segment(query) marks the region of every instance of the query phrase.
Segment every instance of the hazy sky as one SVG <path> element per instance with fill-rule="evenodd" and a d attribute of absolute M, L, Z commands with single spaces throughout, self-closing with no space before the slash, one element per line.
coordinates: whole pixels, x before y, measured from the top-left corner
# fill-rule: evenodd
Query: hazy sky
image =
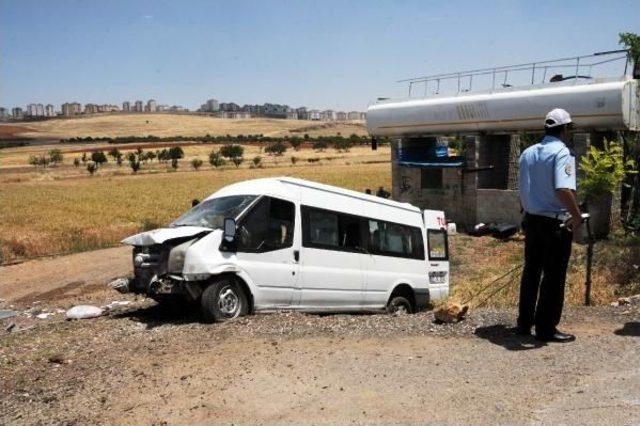
<path fill-rule="evenodd" d="M 640 0 L 578 1 L 513 1 L 372 1 L 326 0 L 316 1 L 206 1 L 0 0 L 0 106 L 23 106 L 31 102 L 60 104 L 69 101 L 121 104 L 123 100 L 155 98 L 159 103 L 180 104 L 195 109 L 208 98 L 245 103 L 273 102 L 306 107 L 365 110 L 368 103 L 378 97 L 404 95 L 405 86 L 394 82 L 404 77 L 576 55 L 618 48 L 618 33 L 625 30 L 640 33 Z"/>

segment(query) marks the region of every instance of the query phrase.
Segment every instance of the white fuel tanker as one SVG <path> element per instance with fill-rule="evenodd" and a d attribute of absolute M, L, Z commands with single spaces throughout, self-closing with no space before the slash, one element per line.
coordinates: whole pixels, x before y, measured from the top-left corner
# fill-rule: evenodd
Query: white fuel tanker
<path fill-rule="evenodd" d="M 514 87 L 481 92 L 466 92 L 451 96 L 434 96 L 417 99 L 389 100 L 379 101 L 368 108 L 366 120 L 367 129 L 373 137 L 391 137 L 451 133 L 491 132 L 541 130 L 546 113 L 555 108 L 563 108 L 570 112 L 577 127 L 583 129 L 606 130 L 640 130 L 640 106 L 638 81 L 625 76 L 621 79 L 594 79 L 587 82 L 561 82 L 522 87 Z"/>

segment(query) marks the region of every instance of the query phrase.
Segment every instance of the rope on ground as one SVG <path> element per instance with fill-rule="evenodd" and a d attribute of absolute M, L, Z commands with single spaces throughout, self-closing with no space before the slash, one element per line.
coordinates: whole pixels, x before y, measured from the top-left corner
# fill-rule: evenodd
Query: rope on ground
<path fill-rule="evenodd" d="M 520 277 L 521 273 L 514 273 L 511 277 L 511 279 L 504 284 L 502 285 L 493 292 L 479 303 L 475 305 L 477 306 L 475 307 L 480 307 L 482 306 L 494 296 L 501 291 L 510 285 L 518 282 L 516 278 Z"/>
<path fill-rule="evenodd" d="M 464 302 L 463 301 L 463 305 L 466 305 L 492 286 L 496 283 L 507 277 L 511 274 L 523 268 L 525 264 L 520 264 L 510 270 L 504 274 L 493 280 L 484 285 L 480 290 L 475 293 Z M 505 287 L 513 280 L 509 280 L 508 283 L 500 288 L 501 289 Z M 498 292 L 494 292 L 493 295 Z"/>

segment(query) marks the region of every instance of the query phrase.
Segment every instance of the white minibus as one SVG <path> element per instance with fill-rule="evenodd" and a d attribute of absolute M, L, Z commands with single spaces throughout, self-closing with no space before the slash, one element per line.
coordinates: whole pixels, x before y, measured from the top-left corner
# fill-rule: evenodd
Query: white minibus
<path fill-rule="evenodd" d="M 288 310 L 323 312 L 387 311 L 412 313 L 424 308 L 430 301 L 446 297 L 449 287 L 449 256 L 445 217 L 442 211 L 421 210 L 415 206 L 336 187 L 288 177 L 279 177 L 244 181 L 224 187 L 185 213 L 167 227 L 137 234 L 125 239 L 123 243 L 133 246 L 133 264 L 134 276 L 122 290 L 146 294 L 159 301 L 169 303 L 177 298 L 200 304 L 204 319 L 209 322 L 229 319 L 259 311 Z"/>

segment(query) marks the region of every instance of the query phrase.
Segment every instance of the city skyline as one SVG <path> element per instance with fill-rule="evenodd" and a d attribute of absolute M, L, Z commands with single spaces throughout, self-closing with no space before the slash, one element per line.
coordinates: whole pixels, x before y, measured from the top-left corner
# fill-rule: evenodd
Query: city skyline
<path fill-rule="evenodd" d="M 73 100 L 86 104 L 98 99 L 107 104 L 119 104 L 125 99 L 135 100 L 141 92 L 154 99 L 169 99 L 194 111 L 209 92 L 242 104 L 271 102 L 322 109 L 362 110 L 377 97 L 404 95 L 406 87 L 395 82 L 404 77 L 576 55 L 618 48 L 618 33 L 623 31 L 640 32 L 640 2 L 619 0 L 606 8 L 592 1 L 556 3 L 549 2 L 501 1 L 479 4 L 469 1 L 454 2 L 328 1 L 321 4 L 309 2 L 242 2 L 227 4 L 191 0 L 186 4 L 160 1 L 112 2 L 104 3 L 63 1 L 49 2 L 0 0 L 0 105 L 10 108 L 36 102 L 59 104 Z"/>

